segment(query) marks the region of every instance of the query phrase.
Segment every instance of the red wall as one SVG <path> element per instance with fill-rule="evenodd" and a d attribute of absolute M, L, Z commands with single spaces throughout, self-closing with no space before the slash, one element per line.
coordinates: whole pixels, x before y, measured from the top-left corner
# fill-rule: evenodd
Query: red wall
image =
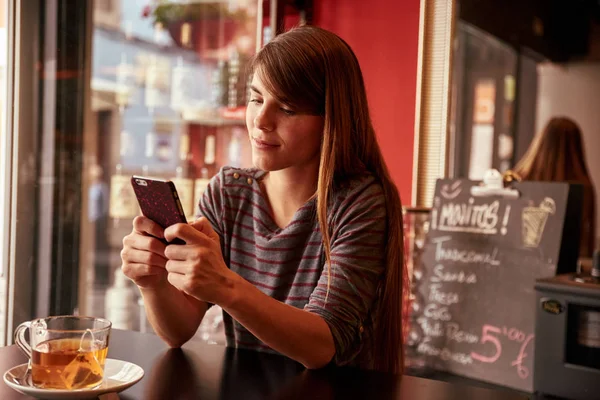
<path fill-rule="evenodd" d="M 357 55 L 364 76 L 372 117 L 380 146 L 394 180 L 399 189 L 404 205 L 410 204 L 413 157 L 414 131 L 420 0 L 401 0 L 397 1 L 383 0 L 315 0 L 314 24 L 334 32 L 347 41 Z"/>

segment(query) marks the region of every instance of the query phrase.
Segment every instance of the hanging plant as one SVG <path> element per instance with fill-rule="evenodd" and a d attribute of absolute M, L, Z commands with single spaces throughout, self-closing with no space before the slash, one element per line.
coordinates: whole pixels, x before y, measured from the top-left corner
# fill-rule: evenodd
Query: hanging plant
<path fill-rule="evenodd" d="M 164 26 L 174 23 L 181 22 L 189 22 L 202 20 L 215 19 L 242 20 L 247 18 L 246 12 L 241 8 L 231 12 L 226 3 L 218 2 L 199 2 L 181 3 L 165 0 L 158 0 L 153 9 L 145 8 L 142 13 L 143 16 L 152 16 L 155 24 L 160 23 Z"/>

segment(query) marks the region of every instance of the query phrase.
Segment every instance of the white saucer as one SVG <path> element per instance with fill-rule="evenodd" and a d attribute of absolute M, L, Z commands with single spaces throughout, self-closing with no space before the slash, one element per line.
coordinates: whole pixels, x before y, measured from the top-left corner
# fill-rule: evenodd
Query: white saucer
<path fill-rule="evenodd" d="M 113 359 L 106 359 L 105 368 L 104 381 L 97 387 L 93 389 L 64 390 L 54 389 L 43 389 L 35 387 L 32 384 L 30 375 L 24 382 L 22 378 L 27 370 L 28 363 L 19 365 L 8 370 L 4 375 L 4 382 L 13 389 L 24 394 L 37 398 L 50 399 L 74 399 L 95 398 L 105 393 L 113 392 L 118 393 L 130 387 L 143 378 L 144 372 L 142 368 L 135 364 L 124 361 Z"/>

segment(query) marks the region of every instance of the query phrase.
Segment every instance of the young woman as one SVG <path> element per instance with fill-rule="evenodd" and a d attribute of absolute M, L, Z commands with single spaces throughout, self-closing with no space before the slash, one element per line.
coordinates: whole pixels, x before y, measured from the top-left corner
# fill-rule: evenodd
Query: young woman
<path fill-rule="evenodd" d="M 201 217 L 190 225 L 178 224 L 163 230 L 145 217 L 137 217 L 131 234 L 123 239 L 123 272 L 140 287 L 150 322 L 157 333 L 171 346 L 180 346 L 193 336 L 209 305 L 217 304 L 223 308 L 228 345 L 278 352 L 298 361 L 309 368 L 319 368 L 332 362 L 338 365 L 352 365 L 400 373 L 403 365 L 402 332 L 403 299 L 406 291 L 401 206 L 397 190 L 390 178 L 377 143 L 369 115 L 364 83 L 357 59 L 348 45 L 336 35 L 321 29 L 307 26 L 292 30 L 275 38 L 257 54 L 252 64 L 251 98 L 248 104 L 246 122 L 251 143 L 254 169 L 223 168 L 212 180 L 199 206 Z M 157 238 L 163 237 L 169 241 L 180 237 L 187 244 L 164 246 Z"/>
<path fill-rule="evenodd" d="M 582 226 L 580 244 L 580 257 L 592 257 L 595 241 L 595 203 L 594 188 L 588 171 L 581 131 L 578 125 L 572 120 L 562 117 L 557 117 L 551 119 L 540 134 L 535 138 L 525 154 L 513 170 L 524 180 L 547 181 L 564 181 L 583 184 L 583 192 Z"/>

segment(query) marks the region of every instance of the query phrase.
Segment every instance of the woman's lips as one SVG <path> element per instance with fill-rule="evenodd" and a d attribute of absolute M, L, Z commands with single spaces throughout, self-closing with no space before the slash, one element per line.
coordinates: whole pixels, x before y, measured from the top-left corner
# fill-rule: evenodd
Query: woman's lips
<path fill-rule="evenodd" d="M 280 146 L 277 144 L 273 144 L 256 138 L 252 138 L 254 146 L 258 149 L 265 150 L 270 150 L 278 148 Z"/>

